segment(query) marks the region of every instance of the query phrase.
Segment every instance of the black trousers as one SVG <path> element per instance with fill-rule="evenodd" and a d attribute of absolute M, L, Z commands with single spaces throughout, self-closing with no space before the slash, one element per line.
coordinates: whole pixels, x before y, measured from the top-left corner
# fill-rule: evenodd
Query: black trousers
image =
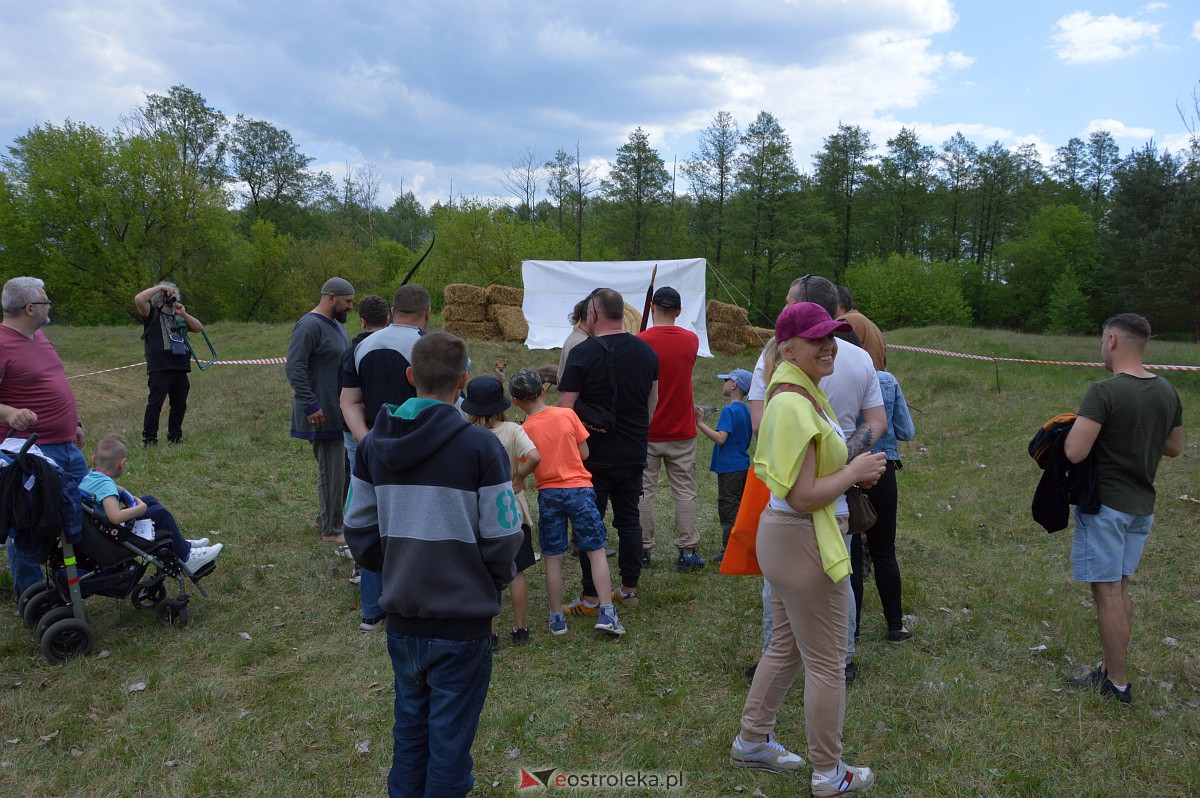
<path fill-rule="evenodd" d="M 618 564 L 621 584 L 636 589 L 640 577 L 642 553 L 642 528 L 640 520 L 639 503 L 642 493 L 642 480 L 645 463 L 612 465 L 585 462 L 585 466 L 591 473 L 598 511 L 603 518 L 610 500 L 613 508 L 612 524 L 618 534 Z M 611 602 L 609 593 L 598 593 L 592 578 L 590 561 L 582 550 L 579 555 L 582 580 L 582 593 L 587 596 L 599 596 L 603 604 Z"/>
<path fill-rule="evenodd" d="M 901 579 L 895 549 L 898 495 L 896 475 L 897 461 L 888 461 L 886 470 L 877 484 L 864 492 L 877 512 L 877 523 L 865 533 L 853 536 L 850 551 L 852 567 L 851 583 L 856 602 L 857 614 L 854 623 L 857 636 L 863 601 L 864 540 L 872 561 L 875 582 L 889 631 L 899 630 L 903 625 L 901 603 Z"/>
<path fill-rule="evenodd" d="M 157 441 L 157 437 L 162 407 L 169 396 L 170 404 L 168 419 L 168 441 L 179 442 L 182 436 L 182 426 L 187 407 L 187 400 L 190 388 L 188 371 L 157 371 L 148 373 L 148 383 L 149 393 L 143 426 L 143 441 Z"/>

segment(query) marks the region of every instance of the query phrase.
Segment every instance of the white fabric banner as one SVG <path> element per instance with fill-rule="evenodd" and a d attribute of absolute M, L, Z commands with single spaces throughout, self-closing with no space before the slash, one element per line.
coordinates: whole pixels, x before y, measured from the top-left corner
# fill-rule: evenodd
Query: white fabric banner
<path fill-rule="evenodd" d="M 676 324 L 696 333 L 699 339 L 699 356 L 711 357 L 706 327 L 706 261 L 702 258 L 650 261 L 589 262 L 528 260 L 521 265 L 524 288 L 523 312 L 529 326 L 526 344 L 529 349 L 560 348 L 572 329 L 568 318 L 575 304 L 597 287 L 610 287 L 621 293 L 625 301 L 640 312 L 644 308 L 646 292 L 656 265 L 655 289 L 670 286 L 681 295 L 682 308 Z"/>

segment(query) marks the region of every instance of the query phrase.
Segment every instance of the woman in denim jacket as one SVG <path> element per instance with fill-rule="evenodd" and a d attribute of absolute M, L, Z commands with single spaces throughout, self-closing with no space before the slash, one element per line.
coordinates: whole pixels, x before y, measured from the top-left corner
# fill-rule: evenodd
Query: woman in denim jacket
<path fill-rule="evenodd" d="M 863 595 L 864 537 L 873 567 L 875 580 L 887 624 L 887 640 L 899 643 L 912 637 L 912 632 L 904 627 L 901 606 L 901 579 L 895 549 L 898 496 L 896 473 L 902 466 L 897 442 L 911 440 L 915 435 L 915 427 L 899 383 L 890 372 L 877 371 L 888 420 L 888 430 L 872 448 L 871 452 L 884 452 L 887 458 L 887 469 L 877 484 L 864 492 L 869 498 L 878 516 L 875 525 L 864 534 L 852 536 L 850 555 L 853 569 L 851 581 L 856 601 L 855 636 L 858 637 Z"/>

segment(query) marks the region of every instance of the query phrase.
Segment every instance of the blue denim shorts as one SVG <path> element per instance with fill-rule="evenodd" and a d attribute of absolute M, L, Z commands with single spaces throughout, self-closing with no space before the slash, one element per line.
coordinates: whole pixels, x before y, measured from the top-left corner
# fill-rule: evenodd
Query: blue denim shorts
<path fill-rule="evenodd" d="M 1074 532 L 1071 559 L 1074 580 L 1078 582 L 1119 582 L 1123 577 L 1133 575 L 1139 563 L 1153 522 L 1154 515 L 1132 515 L 1101 505 L 1099 514 L 1082 514 L 1076 506 L 1074 513 Z"/>
<path fill-rule="evenodd" d="M 586 552 L 602 549 L 606 546 L 607 533 L 603 520 L 596 506 L 594 488 L 546 488 L 538 492 L 539 517 L 538 522 L 539 542 L 544 556 L 554 556 L 564 554 L 568 547 L 567 524 L 569 520 L 581 551 Z"/>

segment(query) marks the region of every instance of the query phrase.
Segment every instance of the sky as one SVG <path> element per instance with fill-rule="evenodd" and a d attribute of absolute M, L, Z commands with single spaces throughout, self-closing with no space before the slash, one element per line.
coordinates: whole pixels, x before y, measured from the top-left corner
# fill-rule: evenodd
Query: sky
<path fill-rule="evenodd" d="M 1045 162 L 1070 139 L 1102 129 L 1112 133 L 1123 154 L 1150 141 L 1177 153 L 1187 148 L 1189 122 L 1195 126 L 1200 88 L 1200 7 L 1194 0 L 1161 2 L 1022 0 L 641 0 L 634 2 L 411 0 L 207 0 L 200 4 L 153 0 L 0 0 L 0 146 L 6 148 L 34 126 L 74 120 L 112 132 L 149 96 L 182 83 L 232 118 L 239 114 L 286 129 L 316 167 L 340 179 L 348 169 L 372 168 L 379 177 L 381 205 L 410 190 L 424 206 L 468 196 L 505 200 L 504 178 L 528 153 L 545 163 L 561 148 L 594 166 L 602 177 L 635 127 L 643 128 L 669 169 L 696 153 L 698 136 L 722 109 L 731 113 L 743 131 L 762 110 L 774 115 L 787 133 L 800 171 L 811 173 L 813 158 L 840 123 L 862 126 L 880 153 L 903 126 L 936 149 L 957 131 L 981 146 L 1035 144 Z"/>

